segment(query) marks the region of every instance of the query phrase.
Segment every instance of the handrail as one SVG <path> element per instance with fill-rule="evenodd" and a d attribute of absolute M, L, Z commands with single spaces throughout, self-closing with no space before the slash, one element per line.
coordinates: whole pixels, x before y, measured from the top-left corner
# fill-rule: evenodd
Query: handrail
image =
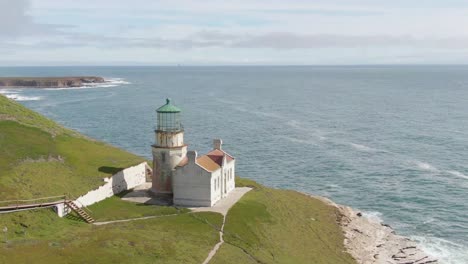
<path fill-rule="evenodd" d="M 31 199 L 19 200 L 21 199 L 15 200 L 10 200 L 0 201 L 0 203 L 15 202 L 26 202 L 31 201 L 42 200 L 54 198 L 58 198 L 62 197 L 61 198 L 65 197 L 65 195 L 60 195 L 62 196 L 56 196 L 46 197 Z"/>
<path fill-rule="evenodd" d="M 70 194 L 68 194 L 68 196 L 70 199 L 72 201 L 76 203 L 79 203 L 83 209 L 91 213 L 92 213 L 92 209 L 91 211 L 87 206 L 83 205 L 84 204 L 80 202 L 80 201 Z"/>

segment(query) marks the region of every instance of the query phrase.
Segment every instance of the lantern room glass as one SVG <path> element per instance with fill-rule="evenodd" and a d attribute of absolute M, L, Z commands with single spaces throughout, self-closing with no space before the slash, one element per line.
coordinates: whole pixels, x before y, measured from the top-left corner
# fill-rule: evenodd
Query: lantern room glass
<path fill-rule="evenodd" d="M 157 114 L 158 118 L 158 123 L 157 130 L 167 132 L 174 132 L 181 131 L 183 128 L 181 123 L 180 112 L 162 112 Z"/>

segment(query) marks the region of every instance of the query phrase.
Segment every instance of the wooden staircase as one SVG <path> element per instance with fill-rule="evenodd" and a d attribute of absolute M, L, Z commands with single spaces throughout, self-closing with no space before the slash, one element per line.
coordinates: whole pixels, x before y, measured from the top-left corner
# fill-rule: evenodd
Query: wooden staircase
<path fill-rule="evenodd" d="M 64 203 L 75 212 L 84 220 L 88 223 L 92 223 L 96 221 L 86 212 L 82 209 L 77 206 L 74 201 L 70 200 L 68 200 Z"/>

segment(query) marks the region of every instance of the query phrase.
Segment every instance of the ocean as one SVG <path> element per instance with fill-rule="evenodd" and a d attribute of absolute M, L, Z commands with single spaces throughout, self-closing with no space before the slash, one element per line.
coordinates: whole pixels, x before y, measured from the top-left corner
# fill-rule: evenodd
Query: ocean
<path fill-rule="evenodd" d="M 359 66 L 193 67 L 18 67 L 0 68 L 0 76 L 51 76 L 96 75 L 106 77 L 111 82 L 101 85 L 72 89 L 18 89 L 0 90 L 4 94 L 72 129 L 150 159 L 156 121 L 155 109 L 164 104 L 167 96 L 183 110 L 185 137 L 190 149 L 203 153 L 211 148 L 213 138 L 223 138 L 225 150 L 237 157 L 237 174 L 272 187 L 292 189 L 328 197 L 336 202 L 362 210 L 369 217 L 390 224 L 398 233 L 419 241 L 423 249 L 440 259 L 442 263 L 468 263 L 468 66 Z"/>

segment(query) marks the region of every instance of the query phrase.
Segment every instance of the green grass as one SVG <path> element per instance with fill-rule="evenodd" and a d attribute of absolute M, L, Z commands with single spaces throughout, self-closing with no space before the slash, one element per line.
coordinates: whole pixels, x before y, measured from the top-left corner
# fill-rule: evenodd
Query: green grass
<path fill-rule="evenodd" d="M 79 136 L 75 132 L 68 130 L 12 101 L 0 95 L 0 200 L 25 199 L 49 196 L 62 195 L 70 192 L 75 198 L 103 184 L 103 178 L 109 176 L 122 169 L 145 161 L 144 159 L 109 145 Z M 8 115 L 12 118 L 2 118 Z"/>
<path fill-rule="evenodd" d="M 149 216 L 162 216 L 157 218 L 97 226 L 87 224 L 72 215 L 60 219 L 50 208 L 6 214 L 0 214 L 0 229 L 8 228 L 6 244 L 0 232 L 0 263 L 201 263 L 219 239 L 218 231 L 222 222 L 222 215 L 214 213 L 187 213 L 187 210 L 170 207 L 144 205 L 123 201 L 114 196 L 90 207 L 92 216 L 99 221 L 116 220 Z M 73 131 L 64 128 L 50 120 L 0 95 L 0 200 L 13 199 L 25 199 L 69 193 L 79 196 L 104 183 L 102 179 L 124 168 L 144 161 L 144 159 L 106 144 L 89 139 Z M 225 227 L 224 244 L 210 263 L 355 263 L 349 254 L 344 253 L 342 229 L 336 224 L 340 216 L 335 208 L 297 192 L 267 188 L 253 181 L 237 178 L 237 186 L 250 186 L 255 189 L 246 194 L 228 213 Z"/>
<path fill-rule="evenodd" d="M 346 252 L 343 244 L 344 236 L 338 222 L 340 215 L 336 208 L 329 206 L 320 201 L 294 191 L 282 190 L 267 188 L 249 180 L 236 179 L 239 186 L 254 185 L 255 189 L 246 194 L 229 212 L 226 219 L 224 239 L 229 246 L 222 246 L 220 252 L 215 257 L 212 263 L 232 263 L 235 258 L 254 259 L 262 263 L 355 263 L 354 259 Z"/>
<path fill-rule="evenodd" d="M 0 120 L 13 120 L 19 123 L 23 124 L 27 126 L 36 127 L 48 132 L 53 135 L 61 134 L 66 133 L 71 133 L 76 136 L 79 136 L 79 134 L 73 131 L 68 130 L 59 125 L 53 121 L 33 111 L 26 108 L 20 104 L 13 101 L 9 99 L 2 95 L 0 95 Z"/>
<path fill-rule="evenodd" d="M 88 207 L 91 211 L 92 217 L 97 221 L 107 221 L 125 219 L 136 218 L 150 216 L 155 216 L 177 214 L 186 213 L 190 211 L 184 208 L 178 209 L 174 207 L 168 206 L 164 206 L 148 205 L 121 200 L 119 196 L 114 196 L 95 204 Z"/>
<path fill-rule="evenodd" d="M 214 258 L 210 261 L 210 264 L 240 264 L 238 263 L 247 264 L 257 264 L 258 262 L 245 253 L 244 254 L 243 250 L 237 247 L 227 243 L 224 243 L 219 249 L 216 254 Z"/>
<path fill-rule="evenodd" d="M 221 226 L 223 216 L 213 213 L 180 214 L 180 215 L 99 226 L 90 225 L 69 219 L 60 219 L 47 210 L 10 214 L 5 217 L 0 217 L 0 226 L 9 225 L 9 243 L 0 243 L 0 263 L 200 263 L 204 260 L 211 249 L 218 241 L 219 237 L 218 232 L 212 225 Z"/>

